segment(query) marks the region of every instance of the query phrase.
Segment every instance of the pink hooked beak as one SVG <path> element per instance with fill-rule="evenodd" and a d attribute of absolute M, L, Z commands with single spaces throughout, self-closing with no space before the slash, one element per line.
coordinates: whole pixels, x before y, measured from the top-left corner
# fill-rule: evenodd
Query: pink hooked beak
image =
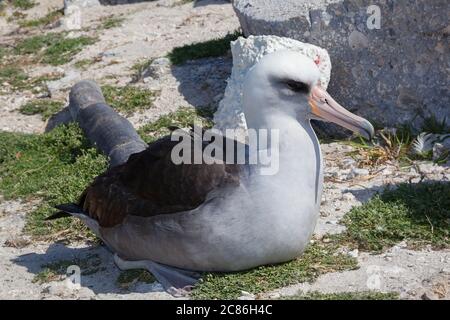
<path fill-rule="evenodd" d="M 374 135 L 374 129 L 371 123 L 365 119 L 350 112 L 343 107 L 330 96 L 327 91 L 316 85 L 312 88 L 309 100 L 309 103 L 311 107 L 311 112 L 316 119 L 335 123 L 354 132 L 361 134 L 364 137 L 370 141 Z"/>

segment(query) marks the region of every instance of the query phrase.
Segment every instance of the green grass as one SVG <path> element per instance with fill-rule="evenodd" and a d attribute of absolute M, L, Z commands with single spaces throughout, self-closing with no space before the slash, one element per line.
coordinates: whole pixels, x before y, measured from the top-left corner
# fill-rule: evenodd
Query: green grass
<path fill-rule="evenodd" d="M 355 245 L 362 250 L 375 251 L 381 251 L 392 246 L 401 241 L 406 240 L 409 246 L 415 248 L 431 245 L 435 248 L 450 248 L 450 182 L 433 182 L 433 183 L 401 184 L 395 189 L 387 189 L 362 206 L 355 207 L 340 221 L 348 228 L 345 232 L 337 237 Z"/>
<path fill-rule="evenodd" d="M 447 120 L 445 116 L 442 120 L 438 120 L 433 114 L 433 116 L 426 118 L 422 126 L 422 130 L 420 131 L 424 132 L 436 134 L 445 134 L 450 133 L 450 124 L 447 124 Z"/>
<path fill-rule="evenodd" d="M 132 269 L 134 270 L 130 270 L 122 271 L 121 273 L 117 279 L 116 282 L 119 287 L 123 289 L 127 289 L 133 284 L 137 282 L 152 283 L 156 281 L 156 280 L 152 274 L 146 270 L 142 269 Z"/>
<path fill-rule="evenodd" d="M 7 6 L 5 2 L 1 1 L 3 2 L 0 2 L 0 17 L 6 16 L 5 15 L 5 10 Z"/>
<path fill-rule="evenodd" d="M 141 60 L 137 62 L 130 68 L 133 73 L 132 78 L 134 79 L 131 81 L 135 82 L 139 81 L 141 79 L 142 75 L 142 74 L 151 64 L 154 60 L 155 59 L 144 59 L 146 60 Z"/>
<path fill-rule="evenodd" d="M 147 59 L 139 61 L 132 65 L 130 69 L 135 72 L 140 73 L 150 66 L 154 59 Z"/>
<path fill-rule="evenodd" d="M 96 59 L 94 58 L 90 58 L 92 59 L 83 59 L 78 61 L 73 65 L 77 68 L 83 70 L 87 70 L 87 68 L 96 62 Z"/>
<path fill-rule="evenodd" d="M 118 111 L 129 115 L 137 111 L 138 111 L 150 108 L 153 106 L 153 102 L 157 94 L 156 92 L 141 88 L 133 86 L 118 87 L 109 85 L 104 85 L 106 86 L 102 86 L 102 91 L 105 97 L 107 103 L 112 107 Z"/>
<path fill-rule="evenodd" d="M 174 65 L 185 63 L 186 61 L 210 57 L 222 56 L 226 54 L 230 48 L 230 42 L 236 40 L 242 34 L 236 31 L 232 34 L 229 34 L 222 38 L 206 41 L 207 42 L 196 43 L 175 48 L 167 56 Z"/>
<path fill-rule="evenodd" d="M 19 41 L 16 45 L 15 49 L 15 53 L 19 55 L 28 54 L 36 54 L 42 49 L 48 46 L 52 45 L 60 40 L 62 36 L 61 34 L 53 33 L 49 33 L 45 35 L 37 35 L 26 38 Z"/>
<path fill-rule="evenodd" d="M 70 62 L 73 57 L 82 50 L 84 46 L 92 45 L 96 41 L 94 38 L 83 36 L 75 38 L 68 38 L 62 39 L 46 48 L 42 62 L 54 65 L 61 65 Z"/>
<path fill-rule="evenodd" d="M 28 76 L 21 68 L 11 65 L 1 66 L 0 64 L 0 81 L 1 83 L 5 82 L 9 83 L 12 87 L 12 88 L 16 90 L 25 88 L 27 86 L 29 78 Z"/>
<path fill-rule="evenodd" d="M 399 300 L 399 294 L 394 292 L 386 293 L 377 292 L 373 291 L 355 292 L 329 293 L 321 293 L 316 291 L 314 292 L 302 293 L 292 296 L 287 297 L 283 297 L 280 299 L 293 300 Z"/>
<path fill-rule="evenodd" d="M 45 82 L 57 79 L 61 77 L 61 74 L 53 73 L 55 74 L 48 74 L 42 75 L 38 77 L 30 78 L 21 68 L 16 66 L 14 62 L 6 65 L 0 65 L 0 83 L 6 82 L 9 83 L 14 91 L 19 90 L 31 90 L 36 93 L 37 88 L 46 89 Z"/>
<path fill-rule="evenodd" d="M 96 39 L 86 36 L 82 36 L 75 38 L 66 38 L 64 33 L 50 33 L 43 35 L 38 35 L 27 38 L 21 41 L 16 45 L 15 52 L 18 55 L 30 54 L 36 56 L 36 60 L 45 63 L 53 65 L 61 65 L 70 62 L 73 57 L 83 49 L 84 47 L 94 43 Z"/>
<path fill-rule="evenodd" d="M 43 120 L 50 118 L 54 114 L 58 112 L 63 108 L 64 104 L 63 102 L 49 99 L 36 99 L 26 103 L 20 107 L 19 112 L 25 115 L 30 115 L 41 114 Z"/>
<path fill-rule="evenodd" d="M 113 28 L 120 27 L 125 20 L 123 17 L 117 17 L 111 16 L 113 17 L 109 17 L 103 20 L 100 27 L 102 29 L 109 29 Z"/>
<path fill-rule="evenodd" d="M 196 0 L 180 0 L 176 1 L 173 5 L 173 7 L 183 5 L 185 4 L 194 2 Z"/>
<path fill-rule="evenodd" d="M 92 234 L 87 229 L 78 219 L 65 218 L 52 221 L 44 221 L 45 217 L 55 212 L 54 205 L 76 201 L 84 189 L 95 177 L 106 169 L 107 165 L 106 157 L 98 153 L 95 149 L 91 147 L 78 126 L 74 124 L 66 126 L 60 126 L 49 133 L 38 135 L 0 132 L 0 192 L 6 199 L 13 198 L 37 198 L 42 200 L 40 206 L 33 212 L 27 215 L 25 232 L 39 238 L 46 239 L 61 238 L 68 239 L 93 238 Z"/>
<path fill-rule="evenodd" d="M 191 296 L 195 299 L 236 299 L 241 295 L 241 291 L 245 291 L 257 294 L 269 291 L 278 288 L 302 282 L 312 282 L 320 275 L 329 272 L 348 270 L 357 268 L 357 263 L 355 259 L 345 254 L 338 253 L 338 245 L 330 243 L 326 244 L 317 242 L 308 246 L 308 247 L 301 257 L 288 263 L 269 266 L 262 266 L 244 272 L 228 273 L 208 273 L 203 276 L 202 281 L 194 287 Z"/>
<path fill-rule="evenodd" d="M 195 122 L 201 122 L 202 126 L 206 128 L 212 127 L 213 123 L 212 121 L 213 109 L 205 107 L 200 109 L 188 108 L 181 108 L 174 112 L 162 116 L 157 120 L 151 123 L 145 125 L 138 130 L 138 132 L 145 142 L 149 143 L 161 137 L 170 133 L 169 126 L 176 126 L 182 128 L 188 127 Z"/>
<path fill-rule="evenodd" d="M 63 279 L 67 272 L 67 268 L 72 265 L 75 265 L 79 267 L 82 275 L 89 275 L 97 272 L 100 270 L 101 260 L 97 254 L 94 254 L 82 259 L 67 260 L 63 260 L 46 264 L 41 266 L 42 270 L 34 276 L 32 282 L 35 283 L 40 283 L 40 284 Z"/>
<path fill-rule="evenodd" d="M 50 73 L 41 75 L 37 77 L 31 78 L 29 79 L 28 84 L 24 87 L 26 88 L 35 90 L 38 85 L 42 87 L 46 85 L 44 84 L 49 81 L 53 81 L 61 78 L 64 74 L 55 72 L 56 73 Z"/>
<path fill-rule="evenodd" d="M 19 26 L 26 28 L 40 27 L 44 27 L 53 23 L 54 23 L 60 19 L 64 14 L 63 9 L 59 9 L 57 10 L 48 12 L 45 16 L 40 18 L 29 20 L 23 20 L 18 22 Z"/>
<path fill-rule="evenodd" d="M 27 14 L 20 11 L 15 11 L 7 18 L 7 22 L 19 21 L 19 23 L 22 19 L 26 18 Z"/>
<path fill-rule="evenodd" d="M 32 8 L 38 4 L 35 1 L 31 0 L 8 0 L 8 1 L 12 6 L 12 7 L 24 10 L 27 10 Z"/>
<path fill-rule="evenodd" d="M 8 51 L 7 48 L 6 48 L 2 46 L 0 46 L 0 63 L 2 62 L 3 58 L 7 56 L 8 55 Z"/>

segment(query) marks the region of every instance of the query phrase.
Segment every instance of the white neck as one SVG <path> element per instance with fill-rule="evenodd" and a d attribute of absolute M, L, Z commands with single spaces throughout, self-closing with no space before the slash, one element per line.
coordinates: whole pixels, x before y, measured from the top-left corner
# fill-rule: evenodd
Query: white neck
<path fill-rule="evenodd" d="M 260 112 L 256 118 L 251 117 L 247 120 L 248 128 L 258 130 L 262 129 L 271 130 L 278 130 L 279 134 L 279 173 L 277 174 L 282 180 L 286 179 L 297 185 L 305 190 L 314 190 L 314 195 L 309 195 L 314 197 L 316 204 L 320 200 L 322 177 L 322 160 L 319 142 L 311 126 L 309 119 L 298 120 L 292 115 L 272 109 L 268 113 Z M 262 146 L 258 143 L 258 151 L 261 152 L 267 148 L 273 154 L 272 149 L 277 145 L 268 139 L 267 144 Z M 314 188 L 309 188 L 305 186 L 314 186 Z"/>

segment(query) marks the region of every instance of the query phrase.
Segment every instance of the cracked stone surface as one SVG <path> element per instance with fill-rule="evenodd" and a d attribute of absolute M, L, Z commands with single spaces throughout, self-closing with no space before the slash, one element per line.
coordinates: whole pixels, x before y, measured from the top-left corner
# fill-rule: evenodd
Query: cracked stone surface
<path fill-rule="evenodd" d="M 433 114 L 442 119 L 445 115 L 450 122 L 450 101 L 448 61 L 450 50 L 448 39 L 450 28 L 448 17 L 448 0 L 429 1 L 425 0 L 412 1 L 378 0 L 235 0 L 233 5 L 245 35 L 274 35 L 288 37 L 322 47 L 329 52 L 333 68 L 329 91 L 335 98 L 351 110 L 385 125 L 391 125 L 406 122 L 419 126 L 424 118 Z M 379 8 L 380 26 L 372 18 Z M 376 5 L 378 9 L 369 9 L 370 5 Z"/>

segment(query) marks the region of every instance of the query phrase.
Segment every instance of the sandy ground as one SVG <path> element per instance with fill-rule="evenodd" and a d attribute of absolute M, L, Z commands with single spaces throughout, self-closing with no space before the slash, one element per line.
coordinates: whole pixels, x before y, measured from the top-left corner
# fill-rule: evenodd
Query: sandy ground
<path fill-rule="evenodd" d="M 129 69 L 136 63 L 148 59 L 163 57 L 175 47 L 222 37 L 239 29 L 239 23 L 230 4 L 225 1 L 215 1 L 203 0 L 195 6 L 189 4 L 172 7 L 174 1 L 165 1 L 144 2 L 126 5 L 104 6 L 82 9 L 82 28 L 87 27 L 91 30 L 72 31 L 72 36 L 87 35 L 98 35 L 99 41 L 83 50 L 68 64 L 61 66 L 31 66 L 26 70 L 32 77 L 54 72 L 64 74 L 63 78 L 49 83 L 51 97 L 57 99 L 67 99 L 68 91 L 73 84 L 82 79 L 93 79 L 102 84 L 111 84 L 124 85 L 132 82 L 134 71 Z M 161 91 L 152 108 L 133 115 L 130 119 L 135 126 L 139 126 L 158 117 L 162 114 L 171 112 L 182 106 L 208 106 L 217 104 L 220 100 L 226 85 L 226 80 L 231 70 L 231 60 L 220 58 L 207 61 L 194 61 L 181 66 L 175 66 L 155 81 L 146 81 L 140 84 L 144 88 Z M 20 105 L 37 96 L 29 92 L 18 94 L 0 95 L 0 126 L 2 130 L 26 132 L 44 132 L 45 124 L 38 116 L 28 117 L 16 112 Z M 42 0 L 40 5 L 30 10 L 29 16 L 45 15 L 49 8 L 62 8 L 62 1 L 52 0 Z M 17 26 L 3 22 L 7 26 L 0 28 L 0 34 L 3 43 L 11 43 L 24 35 L 15 33 Z M 101 20 L 112 15 L 125 19 L 122 26 L 98 32 L 96 26 L 101 25 Z M 98 58 L 98 62 L 89 66 L 88 70 L 79 70 L 73 66 L 79 60 Z M 53 32 L 64 31 L 64 25 L 49 30 Z"/>
<path fill-rule="evenodd" d="M 85 26 L 95 26 L 101 18 L 112 14 L 121 15 L 126 19 L 122 26 L 100 32 L 100 41 L 79 53 L 73 61 L 61 67 L 34 67 L 27 71 L 31 74 L 38 75 L 54 71 L 64 73 L 65 77 L 50 84 L 54 88 L 51 93 L 54 98 L 66 98 L 68 89 L 79 79 L 90 78 L 105 83 L 127 84 L 132 81 L 131 65 L 143 59 L 162 57 L 174 47 L 198 41 L 202 41 L 222 36 L 237 29 L 239 25 L 229 2 L 204 0 L 196 6 L 189 4 L 172 8 L 173 1 L 140 2 L 135 4 L 90 8 L 83 9 L 83 22 Z M 169 299 L 174 298 L 163 291 L 159 284 L 136 283 L 126 290 L 117 286 L 116 280 L 120 272 L 114 264 L 110 253 L 104 247 L 87 243 L 35 243 L 22 232 L 25 215 L 32 210 L 36 202 L 6 201 L 0 199 L 0 299 Z M 262 295 L 263 299 L 295 294 L 299 290 L 328 292 L 361 291 L 373 289 L 385 292 L 392 291 L 399 292 L 402 299 L 433 299 L 450 297 L 450 250 L 434 251 L 429 248 L 418 251 L 409 250 L 401 243 L 384 253 L 377 255 L 353 251 L 347 253 L 357 258 L 360 268 L 352 271 L 325 274 L 312 284 L 300 284 L 276 290 Z M 422 163 L 400 172 L 395 165 L 386 165 L 368 172 L 356 170 L 350 156 L 343 156 L 351 147 L 334 143 L 322 145 L 326 164 L 326 180 L 320 217 L 316 229 L 316 239 L 327 233 L 336 233 L 344 230 L 338 221 L 351 207 L 367 201 L 374 193 L 387 184 L 407 181 L 432 180 L 450 181 L 450 169 L 428 163 Z M 138 84 L 161 92 L 155 103 L 155 107 L 134 115 L 129 118 L 135 126 L 139 126 L 164 114 L 183 106 L 200 106 L 217 105 L 222 96 L 231 67 L 231 61 L 229 57 L 193 61 L 183 65 L 170 68 L 153 78 L 145 79 Z M 73 287 L 64 280 L 41 284 L 32 281 L 35 275 L 42 269 L 42 265 L 63 260 L 86 259 L 90 257 L 101 260 L 101 267 L 97 272 L 81 276 L 81 288 Z M 37 116 L 24 116 L 17 112 L 21 104 L 34 97 L 32 93 L 10 94 L 0 95 L 0 130 L 27 132 L 43 132 L 46 124 Z M 39 6 L 28 11 L 30 18 L 44 15 L 49 8 L 62 6 L 61 1 L 41 0 Z M 5 41 L 12 41 L 21 35 L 13 33 L 16 27 L 0 18 L 0 37 Z M 78 70 L 73 65 L 77 60 L 100 57 L 98 61 L 86 71 Z M 87 30 L 73 34 L 90 34 L 95 32 Z M 61 25 L 51 31 L 61 31 Z"/>

